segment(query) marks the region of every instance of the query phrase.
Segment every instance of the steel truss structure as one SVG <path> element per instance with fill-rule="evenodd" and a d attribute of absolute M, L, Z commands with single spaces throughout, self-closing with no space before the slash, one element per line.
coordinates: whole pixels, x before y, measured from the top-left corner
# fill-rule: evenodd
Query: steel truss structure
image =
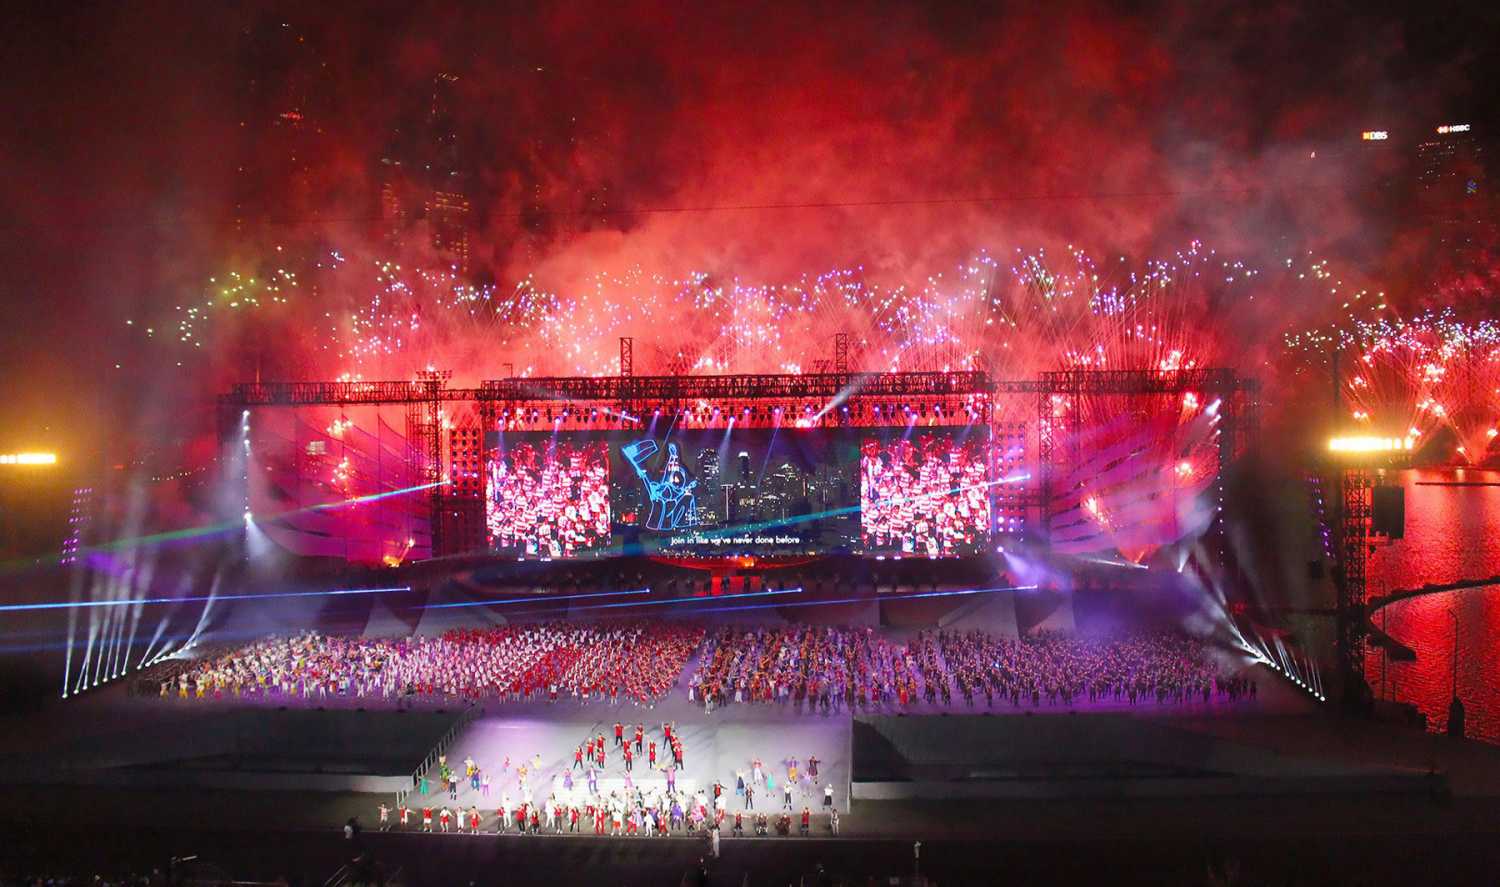
<path fill-rule="evenodd" d="M 836 341 L 834 373 L 633 376 L 633 341 L 621 340 L 621 375 L 594 377 L 517 377 L 482 381 L 477 388 L 450 388 L 451 371 L 426 371 L 413 381 L 267 382 L 239 383 L 220 398 L 221 415 L 229 417 L 249 408 L 406 405 L 411 449 L 425 456 L 419 474 L 432 484 L 432 548 L 434 557 L 482 548 L 482 490 L 448 485 L 451 464 L 478 465 L 482 436 L 467 428 L 462 448 L 444 440 L 445 404 L 459 403 L 476 408 L 463 411 L 483 429 L 494 428 L 501 417 L 514 411 L 578 411 L 577 418 L 601 408 L 615 411 L 614 421 L 656 410 L 668 412 L 752 403 L 806 404 L 826 415 L 817 426 L 898 426 L 918 410 L 925 418 L 927 405 L 949 406 L 937 424 L 991 423 L 996 397 L 1033 396 L 1036 400 L 1036 460 L 1041 470 L 1035 499 L 1044 532 L 1050 525 L 1054 478 L 1061 471 L 1080 463 L 1081 411 L 1075 407 L 1083 397 L 1198 393 L 1221 398 L 1220 476 L 1253 435 L 1257 385 L 1226 368 L 1198 368 L 1174 370 L 1069 370 L 1043 373 L 1034 380 L 993 380 L 983 371 L 883 373 L 847 372 L 848 344 L 842 333 Z"/>
<path fill-rule="evenodd" d="M 623 408 L 673 405 L 698 401 L 757 400 L 814 400 L 825 402 L 838 398 L 916 398 L 955 395 L 988 395 L 994 387 L 986 375 L 979 372 L 880 373 L 831 373 L 788 375 L 756 374 L 705 376 L 639 376 L 515 378 L 482 382 L 476 399 L 484 401 L 614 404 Z"/>
<path fill-rule="evenodd" d="M 1365 603 L 1367 589 L 1366 570 L 1372 511 L 1371 493 L 1373 482 L 1370 470 L 1363 467 L 1347 467 L 1338 471 L 1339 494 L 1337 527 L 1338 555 L 1335 578 L 1336 605 L 1335 610 L 1336 635 L 1335 650 L 1347 703 L 1357 677 L 1363 674 Z"/>

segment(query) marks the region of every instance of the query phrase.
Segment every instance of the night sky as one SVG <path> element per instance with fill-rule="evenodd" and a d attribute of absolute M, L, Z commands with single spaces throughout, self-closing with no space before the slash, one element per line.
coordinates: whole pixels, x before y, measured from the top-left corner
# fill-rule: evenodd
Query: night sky
<path fill-rule="evenodd" d="M 965 5 L 858 4 L 810 12 L 803 3 L 724 5 L 685 14 L 678 3 L 521 5 L 464 13 L 443 4 L 133 4 L 9 6 L 0 97 L 7 114 L 0 140 L 0 296 L 7 320 L 0 332 L 0 448 L 44 444 L 79 453 L 178 426 L 210 427 L 209 394 L 265 365 L 284 373 L 304 364 L 277 360 L 278 341 L 299 338 L 295 317 L 187 367 L 125 325 L 167 316 L 215 275 L 283 246 L 375 252 L 382 162 L 422 139 L 434 75 L 456 73 L 451 119 L 456 179 L 473 204 L 470 277 L 504 287 L 529 273 L 559 289 L 577 286 L 596 271 L 631 267 L 777 278 L 858 264 L 889 279 L 917 279 L 983 248 L 1072 243 L 1099 254 L 1150 255 L 1196 237 L 1255 262 L 1298 248 L 1329 254 L 1384 280 L 1414 276 L 1398 222 L 1380 213 L 1379 175 L 1356 154 L 1361 129 L 1413 132 L 1459 118 L 1490 134 L 1500 125 L 1489 91 L 1500 71 L 1495 5 L 1431 3 L 1376 10 L 1363 3 L 1153 5 L 1127 15 L 1108 5 L 1052 4 L 980 11 Z M 274 117 L 293 94 L 310 127 L 296 178 L 276 158 Z M 1462 272 L 1482 290 L 1488 270 Z M 287 51 L 283 23 L 303 41 Z"/>

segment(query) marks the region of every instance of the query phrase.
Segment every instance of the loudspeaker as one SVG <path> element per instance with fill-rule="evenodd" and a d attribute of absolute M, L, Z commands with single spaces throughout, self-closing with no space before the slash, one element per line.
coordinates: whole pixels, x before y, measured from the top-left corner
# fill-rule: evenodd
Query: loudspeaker
<path fill-rule="evenodd" d="M 1372 488 L 1372 534 L 1383 535 L 1393 539 L 1403 538 L 1405 513 L 1404 498 L 1404 487 L 1393 485 L 1383 485 Z"/>
<path fill-rule="evenodd" d="M 1321 581 L 1324 577 L 1324 563 L 1320 560 L 1313 560 L 1307 562 L 1307 578 L 1311 581 Z"/>

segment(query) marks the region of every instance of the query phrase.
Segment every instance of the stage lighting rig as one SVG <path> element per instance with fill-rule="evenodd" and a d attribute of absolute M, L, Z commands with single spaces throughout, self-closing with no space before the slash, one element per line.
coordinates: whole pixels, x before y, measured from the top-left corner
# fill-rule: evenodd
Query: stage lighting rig
<path fill-rule="evenodd" d="M 1365 631 L 1366 579 L 1367 558 L 1374 550 L 1376 537 L 1401 538 L 1404 521 L 1403 487 L 1380 484 L 1386 471 L 1407 466 L 1418 443 L 1413 436 L 1374 436 L 1362 433 L 1330 436 L 1325 453 L 1329 473 L 1337 478 L 1339 493 L 1335 502 L 1337 518 L 1331 522 L 1336 532 L 1337 569 L 1334 574 L 1336 589 L 1336 650 L 1346 704 L 1357 699 L 1350 691 L 1361 683 Z"/>

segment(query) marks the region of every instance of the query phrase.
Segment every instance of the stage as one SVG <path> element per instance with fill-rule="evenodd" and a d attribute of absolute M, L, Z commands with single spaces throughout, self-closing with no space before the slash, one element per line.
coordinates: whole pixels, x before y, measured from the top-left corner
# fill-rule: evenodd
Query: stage
<path fill-rule="evenodd" d="M 614 745 L 613 726 L 617 716 L 631 737 L 636 723 L 644 723 L 646 744 L 658 743 L 658 769 L 671 759 L 663 743 L 661 714 L 670 714 L 670 705 L 660 713 L 628 706 L 602 707 L 588 713 L 545 718 L 487 715 L 472 723 L 448 753 L 449 766 L 461 771 L 463 761 L 470 757 L 495 778 L 488 799 L 461 783 L 458 806 L 479 805 L 489 823 L 503 794 L 514 802 L 544 803 L 550 795 L 586 803 L 584 770 L 573 769 L 575 748 L 590 737 L 605 736 L 607 762 L 598 782 L 601 795 L 626 788 L 626 782 L 647 793 L 667 789 L 665 773 L 648 769 L 644 753 L 627 773 L 620 749 Z M 676 730 L 683 741 L 685 766 L 676 774 L 676 789 L 690 794 L 702 791 L 711 801 L 714 780 L 724 783 L 729 816 L 748 809 L 735 792 L 737 771 L 751 782 L 752 761 L 759 759 L 777 784 L 773 794 L 762 784 L 754 800 L 754 811 L 772 814 L 783 809 L 782 790 L 792 758 L 802 770 L 793 797 L 796 814 L 805 806 L 821 812 L 823 786 L 834 785 L 836 803 L 847 812 L 850 751 L 850 722 L 847 718 L 789 717 L 780 712 L 747 711 L 734 718 L 701 715 L 675 718 Z M 517 767 L 540 754 L 543 765 L 528 775 L 529 795 L 522 795 L 516 780 Z M 816 784 L 806 772 L 806 763 L 813 755 L 820 761 Z M 571 772 L 575 787 L 571 792 L 562 787 L 562 776 Z M 430 803 L 437 804 L 445 799 L 434 782 Z M 413 807 L 424 803 L 420 796 L 413 796 Z M 510 768 L 501 769 L 508 756 Z"/>
<path fill-rule="evenodd" d="M 1065 729 L 1103 740 L 1113 734 L 1104 721 L 1127 717 L 1141 728 L 1226 737 L 1280 760 L 1288 776 L 1319 759 L 1347 766 L 1346 749 L 1363 749 L 1359 762 L 1396 771 L 1437 765 L 1441 778 L 1430 789 L 1390 791 L 1347 783 L 1310 801 L 1302 788 L 1285 795 L 1270 784 L 1232 798 L 1201 791 L 1162 796 L 1055 793 L 1049 796 L 852 801 L 835 840 L 817 815 L 811 838 L 725 838 L 717 873 L 732 883 L 794 882 L 821 863 L 845 877 L 883 877 L 910 871 L 912 840 L 923 841 L 923 870 L 947 884 L 992 883 L 998 870 L 1031 883 L 1064 882 L 1110 870 L 1130 858 L 1129 872 L 1153 883 L 1177 883 L 1201 876 L 1206 859 L 1237 859 L 1246 877 L 1327 882 L 1334 871 L 1370 872 L 1369 884 L 1478 871 L 1491 863 L 1500 803 L 1500 749 L 1393 726 L 1339 721 L 1320 711 L 1293 713 L 1282 710 L 1159 711 L 1149 707 L 1136 715 L 1047 712 L 1032 716 L 923 716 L 904 718 L 916 729 L 941 721 L 973 724 L 991 720 L 1023 731 Z M 469 881 L 551 885 L 585 879 L 605 866 L 630 866 L 629 883 L 673 883 L 708 850 L 702 838 L 635 838 L 494 835 L 490 816 L 483 835 L 423 834 L 415 829 L 377 832 L 376 808 L 388 795 L 344 791 L 226 790 L 192 787 L 113 786 L 88 782 L 43 784 L 66 751 L 24 765 L 8 756 L 0 789 L 0 825 L 11 839 L 0 850 L 0 862 L 65 856 L 81 865 L 100 860 L 156 864 L 168 855 L 197 855 L 231 865 L 245 877 L 300 873 L 320 883 L 350 855 L 338 829 L 352 815 L 364 825 L 364 844 L 388 865 L 402 867 L 410 884 L 447 885 Z M 785 746 L 801 750 L 840 735 L 850 722 L 759 709 L 706 715 L 683 698 L 655 710 L 675 716 L 687 743 L 688 779 L 708 779 L 752 752 L 767 758 Z M 479 718 L 453 753 L 570 741 L 585 730 L 605 729 L 611 749 L 615 710 L 565 712 L 545 704 Z M 190 730 L 190 722 L 223 717 L 221 708 L 155 704 L 121 695 L 74 709 L 79 733 L 118 733 L 97 719 L 115 709 L 129 728 L 125 706 Z M 610 752 L 612 778 L 618 778 L 618 753 Z M 252 707 L 251 715 L 267 718 L 276 712 Z M 837 771 L 833 759 L 819 772 Z"/>
<path fill-rule="evenodd" d="M 841 810 L 858 798 L 915 800 L 927 797 L 1062 797 L 1130 795 L 1260 794 L 1346 790 L 1352 777 L 1400 780 L 1411 767 L 1386 768 L 1374 757 L 1358 767 L 1330 761 L 1293 766 L 1276 756 L 1297 752 L 1284 744 L 1291 725 L 1322 720 L 1309 697 L 1257 666 L 1258 698 L 1172 704 L 1079 701 L 1072 705 L 952 704 L 917 702 L 900 712 L 797 713 L 791 705 L 730 704 L 709 713 L 687 697 L 691 662 L 675 690 L 655 706 L 487 701 L 447 751 L 450 767 L 470 756 L 493 777 L 488 800 L 461 783 L 460 806 L 479 805 L 490 818 L 504 793 L 521 802 L 515 768 L 541 754 L 543 766 L 528 779 L 532 800 L 543 801 L 553 790 L 552 779 L 572 770 L 576 745 L 604 733 L 608 766 L 599 781 L 603 792 L 624 785 L 623 757 L 613 745 L 613 723 L 646 727 L 646 742 L 658 741 L 658 767 L 668 759 L 660 725 L 672 721 L 684 740 L 686 765 L 677 786 L 692 791 L 721 780 L 733 794 L 737 770 L 749 776 L 752 760 L 759 758 L 778 786 L 774 796 L 760 792 L 756 809 L 779 811 L 787 763 L 795 757 L 805 776 L 808 757 L 820 759 L 818 786 L 802 780 L 793 807 L 821 807 L 823 785 L 832 784 Z M 50 765 L 38 774 L 17 763 L 32 743 L 2 743 L 3 761 L 36 782 L 174 788 L 353 791 L 393 797 L 406 788 L 426 753 L 459 717 L 461 708 L 450 703 L 411 708 L 377 700 L 310 700 L 301 708 L 260 701 L 132 697 L 119 687 L 54 709 L 35 728 L 69 736 L 55 745 Z M 642 789 L 666 782 L 662 774 L 650 774 L 643 754 L 629 776 Z M 738 798 L 730 798 L 729 813 L 744 809 Z M 433 777 L 432 799 L 443 802 Z"/>
<path fill-rule="evenodd" d="M 813 808 L 813 837 L 724 839 L 719 872 L 732 879 L 794 881 L 822 862 L 835 872 L 879 878 L 908 870 L 912 840 L 924 841 L 923 869 L 947 883 L 986 883 L 999 868 L 1040 883 L 1106 869 L 1125 854 L 1143 855 L 1132 871 L 1164 883 L 1195 876 L 1202 871 L 1204 848 L 1243 860 L 1247 870 L 1277 877 L 1320 871 L 1336 853 L 1345 865 L 1387 853 L 1381 872 L 1445 872 L 1433 853 L 1473 871 L 1475 849 L 1490 841 L 1470 833 L 1500 819 L 1500 750 L 1394 726 L 1338 720 L 1283 683 L 1264 675 L 1257 700 L 1203 705 L 1041 706 L 1030 714 L 999 705 L 993 715 L 927 706 L 902 718 L 799 715 L 778 706 L 733 705 L 708 715 L 681 690 L 653 708 L 585 706 L 570 702 L 487 705 L 448 753 L 454 764 L 471 752 L 482 766 L 543 753 L 543 778 L 531 777 L 533 796 L 546 798 L 551 774 L 571 765 L 571 751 L 584 735 L 606 734 L 609 768 L 600 788 L 625 778 L 612 723 L 643 723 L 659 741 L 661 720 L 675 721 L 687 748 L 679 786 L 688 789 L 723 779 L 733 795 L 733 774 L 757 755 L 781 784 L 784 758 L 818 755 L 821 781 L 832 780 L 843 818 L 838 839 L 829 836 L 817 791 L 798 792 L 793 809 Z M 300 870 L 324 878 L 348 856 L 338 829 L 352 815 L 364 825 L 366 846 L 417 884 L 443 885 L 505 876 L 509 884 L 557 884 L 612 865 L 629 865 L 637 883 L 673 883 L 707 851 L 703 839 L 494 835 L 493 812 L 509 785 L 497 778 L 486 802 L 464 785 L 454 809 L 476 803 L 486 812 L 483 835 L 377 832 L 377 808 L 391 793 L 319 789 L 310 771 L 292 788 L 278 778 L 230 785 L 199 766 L 141 767 L 145 753 L 180 762 L 228 717 L 312 758 L 347 759 L 363 738 L 375 754 L 397 724 L 441 734 L 457 711 L 338 708 L 295 710 L 243 703 L 130 697 L 117 687 L 56 708 L 23 731 L 5 729 L 0 821 L 14 838 L 0 860 L 54 852 L 69 841 L 83 859 L 94 846 L 115 860 L 201 853 L 262 876 Z M 1082 751 L 1126 763 L 1147 752 L 1167 757 L 1195 744 L 1194 775 L 1115 772 L 984 774 L 984 778 L 856 781 L 852 801 L 844 787 L 877 760 L 854 739 L 864 729 L 877 729 L 918 765 L 951 764 L 958 755 L 1036 764 L 1047 754 L 1077 764 Z M 760 795 L 755 806 L 775 818 L 782 798 Z M 1013 737 L 1008 747 L 989 747 L 992 730 Z M 919 754 L 922 744 L 942 748 L 943 762 Z M 1442 844 L 1439 835 L 1468 834 L 1465 845 Z M 894 781 L 910 792 L 873 799 Z M 953 739 L 956 733 L 980 740 L 979 751 Z M 153 785 L 141 773 L 173 774 Z M 936 798 L 923 792 L 934 783 L 946 791 Z M 449 803 L 433 786 L 432 806 Z M 729 816 L 744 806 L 731 795 Z M 96 755 L 113 748 L 113 763 Z"/>

